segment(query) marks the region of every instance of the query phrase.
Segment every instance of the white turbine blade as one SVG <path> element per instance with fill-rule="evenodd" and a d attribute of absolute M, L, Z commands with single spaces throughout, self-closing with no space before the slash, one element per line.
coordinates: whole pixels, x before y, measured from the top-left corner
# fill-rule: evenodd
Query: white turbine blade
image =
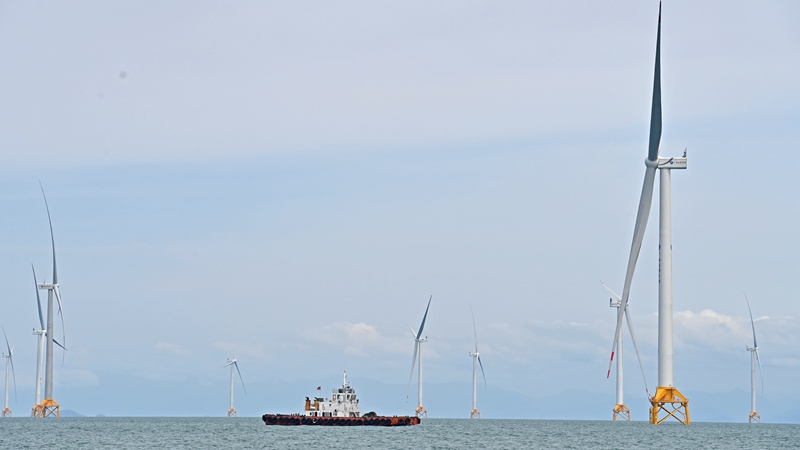
<path fill-rule="evenodd" d="M 56 284 L 54 284 L 54 290 L 57 301 L 59 308 L 59 314 L 61 318 L 62 326 L 62 340 L 65 346 L 65 333 L 64 318 L 61 299 L 59 286 Z M 65 352 L 62 352 L 62 367 L 65 359 Z M 64 346 L 60 346 L 65 350 Z"/>
<path fill-rule="evenodd" d="M 407 393 L 406 402 L 408 401 L 408 398 L 410 390 L 410 386 L 413 376 L 414 369 L 416 361 L 418 346 L 419 346 L 419 342 L 415 340 L 415 344 L 412 359 L 412 365 L 407 389 Z"/>
<path fill-rule="evenodd" d="M 764 394 L 764 389 L 763 372 L 761 366 L 759 353 L 757 347 L 755 350 L 756 359 L 758 363 L 759 368 L 759 372 L 761 380 L 762 388 L 762 397 Z"/>
<path fill-rule="evenodd" d="M 621 297 L 610 361 L 609 364 L 607 377 L 610 376 L 611 367 L 616 349 L 616 345 L 621 328 L 625 307 L 627 306 L 631 283 L 637 261 L 643 240 L 652 202 L 652 197 L 656 167 L 646 167 L 645 176 L 635 226 L 622 297 Z"/>
<path fill-rule="evenodd" d="M 480 357 L 479 355 L 477 358 L 485 383 L 485 389 L 487 389 L 487 386 L 485 374 Z"/>
<path fill-rule="evenodd" d="M 640 251 L 651 207 L 654 182 L 658 158 L 662 127 L 660 75 L 660 41 L 661 19 L 661 6 L 659 6 L 659 14 L 653 88 L 648 156 L 645 162 L 646 170 L 634 229 L 634 233 L 629 257 L 624 286 L 619 308 L 617 322 L 607 377 L 609 377 L 617 342 L 621 329 L 623 314 L 628 302 L 632 279 Z"/>
<path fill-rule="evenodd" d="M 472 317 L 474 333 L 475 337 L 475 353 L 478 353 L 478 349 L 477 336 L 476 326 L 475 322 L 474 313 L 471 307 L 471 304 L 469 305 Z"/>
<path fill-rule="evenodd" d="M 601 280 L 601 284 L 608 292 L 612 294 L 612 296 L 616 298 L 618 301 L 621 300 L 621 297 L 612 290 Z"/>
<path fill-rule="evenodd" d="M 31 264 L 33 273 L 35 287 L 37 302 L 38 311 L 40 322 L 40 330 L 45 330 L 45 326 L 43 318 L 42 310 L 39 292 L 34 266 L 35 265 Z"/>
<path fill-rule="evenodd" d="M 54 240 L 54 236 L 51 218 L 48 205 L 43 187 L 40 181 L 40 186 L 46 206 L 51 235 L 51 240 L 53 256 L 53 279 L 52 284 L 58 284 L 57 275 L 56 256 Z"/>
<path fill-rule="evenodd" d="M 416 336 L 417 339 L 420 339 L 423 331 L 427 316 L 430 304 L 432 299 L 432 295 L 431 295 L 422 321 L 418 332 Z"/>
<path fill-rule="evenodd" d="M 236 369 L 238 374 L 239 374 L 240 380 L 242 384 L 245 395 L 247 396 L 246 392 L 246 388 L 244 384 L 242 376 L 238 366 L 238 364 L 235 360 L 233 363 L 233 364 Z"/>
<path fill-rule="evenodd" d="M 631 316 L 627 307 L 625 313 L 628 328 L 635 351 L 640 369 L 643 377 L 644 384 L 648 399 L 650 398 L 649 393 L 648 384 L 646 380 L 645 372 L 640 355 L 637 344 Z"/>
<path fill-rule="evenodd" d="M 751 310 L 749 303 L 749 301 L 746 296 L 746 294 L 744 294 L 748 308 L 749 313 L 751 321 L 752 330 L 753 332 L 754 348 L 757 348 L 756 333 L 755 334 L 754 322 Z"/>
<path fill-rule="evenodd" d="M 410 325 L 407 325 L 409 328 L 412 334 L 412 337 L 416 339 L 416 333 Z"/>

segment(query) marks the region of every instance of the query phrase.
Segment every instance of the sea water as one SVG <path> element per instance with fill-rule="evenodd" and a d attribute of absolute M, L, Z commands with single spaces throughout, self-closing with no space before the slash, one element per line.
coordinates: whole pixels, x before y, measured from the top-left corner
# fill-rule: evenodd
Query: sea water
<path fill-rule="evenodd" d="M 800 425 L 763 424 L 695 423 L 688 427 L 675 423 L 654 426 L 640 422 L 526 420 L 500 420 L 436 419 L 424 420 L 420 426 L 386 428 L 382 427 L 363 427 L 267 426 L 258 418 L 77 418 L 43 419 L 18 418 L 0 419 L 0 449 L 92 449 L 97 448 L 120 449 L 413 449 L 607 449 L 630 448 L 721 449 L 779 449 L 800 448 Z"/>

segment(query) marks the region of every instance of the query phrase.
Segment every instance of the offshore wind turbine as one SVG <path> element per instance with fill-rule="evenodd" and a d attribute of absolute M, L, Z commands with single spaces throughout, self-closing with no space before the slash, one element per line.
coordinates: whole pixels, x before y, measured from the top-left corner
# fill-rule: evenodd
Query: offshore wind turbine
<path fill-rule="evenodd" d="M 239 369 L 237 359 L 234 351 L 234 355 L 233 359 L 228 359 L 227 363 L 224 367 L 230 366 L 230 408 L 227 413 L 228 417 L 237 417 L 237 413 L 234 407 L 234 366 L 239 376 L 246 396 L 246 389 L 243 380 L 242 376 Z"/>
<path fill-rule="evenodd" d="M 470 309 L 472 316 L 474 333 L 475 337 L 475 351 L 469 353 L 469 356 L 473 358 L 473 396 L 472 409 L 470 413 L 470 419 L 480 419 L 480 413 L 477 407 L 477 366 L 480 366 L 486 389 L 486 382 L 485 373 L 480 358 L 480 354 L 478 351 L 477 334 L 474 316 L 471 306 Z"/>
<path fill-rule="evenodd" d="M 749 423 L 761 423 L 760 415 L 756 411 L 756 377 L 755 366 L 757 360 L 762 382 L 762 393 L 763 391 L 763 374 L 761 367 L 754 325 L 754 322 L 751 309 L 749 303 L 749 301 L 745 295 L 746 300 L 750 317 L 753 334 L 753 347 L 746 346 L 746 350 L 751 352 L 751 412 L 749 416 Z"/>
<path fill-rule="evenodd" d="M 622 295 L 618 312 L 616 328 L 609 365 L 609 375 L 617 346 L 624 313 L 628 304 L 631 284 L 643 239 L 651 206 L 656 169 L 660 169 L 659 252 L 659 292 L 658 383 L 655 395 L 650 398 L 650 424 L 659 424 L 671 417 L 686 425 L 690 424 L 688 400 L 674 387 L 673 355 L 672 276 L 671 209 L 671 169 L 683 169 L 687 167 L 686 153 L 680 158 L 661 158 L 659 154 L 662 126 L 660 66 L 661 5 L 659 5 L 659 12 L 648 154 L 645 162 L 646 170 L 637 215 Z M 666 414 L 662 419 L 661 413 Z"/>
<path fill-rule="evenodd" d="M 414 367 L 417 360 L 417 353 L 419 356 L 418 379 L 418 405 L 415 411 L 416 416 L 422 418 L 427 418 L 427 411 L 423 406 L 423 369 L 422 344 L 427 342 L 427 337 L 422 338 L 422 335 L 432 297 L 431 295 L 424 315 L 418 331 L 416 334 L 412 328 L 411 330 L 415 340 L 414 352 L 412 358 L 412 364 L 407 391 L 407 399 L 408 397 L 408 391 L 413 377 Z"/>
<path fill-rule="evenodd" d="M 43 360 L 46 337 L 46 330 L 43 317 L 40 296 L 34 267 L 32 263 L 32 269 L 34 280 L 34 285 L 36 294 L 38 313 L 40 328 L 33 330 L 33 334 L 37 336 L 37 361 L 35 391 L 35 402 L 31 412 L 31 417 L 41 417 L 41 399 L 42 378 Z M 66 350 L 58 341 L 54 340 L 54 344 Z"/>
<path fill-rule="evenodd" d="M 616 403 L 614 408 L 612 417 L 613 421 L 624 420 L 630 421 L 630 409 L 624 404 L 623 365 L 623 350 L 622 346 L 623 342 L 622 333 L 619 333 L 617 340 L 617 345 L 616 386 Z M 628 327 L 642 374 L 646 391 L 649 396 L 645 374 L 636 342 L 634 330 L 631 317 L 629 313 L 629 306 L 627 306 L 624 312 L 627 322 Z M 617 294 L 601 281 L 602 286 L 614 297 L 609 299 L 610 307 L 619 309 L 621 305 L 621 297 Z"/>
<path fill-rule="evenodd" d="M 4 329 L 3 330 L 4 336 L 7 347 L 7 353 L 3 353 L 2 355 L 6 360 L 5 383 L 5 395 L 4 408 L 0 414 L 3 418 L 12 417 L 12 412 L 9 408 L 9 366 L 10 366 L 12 375 L 14 379 L 15 399 L 16 401 L 16 384 L 13 363 L 13 350 L 10 346 Z"/>
<path fill-rule="evenodd" d="M 54 296 L 58 304 L 58 313 L 61 317 L 62 327 L 62 341 L 63 345 L 59 344 L 65 352 L 65 341 L 63 312 L 61 300 L 60 289 L 58 282 L 56 258 L 53 229 L 49 209 L 44 191 L 40 184 L 47 212 L 51 238 L 53 261 L 53 277 L 51 283 L 42 282 L 38 284 L 38 289 L 48 291 L 46 334 L 45 375 L 44 383 L 45 387 L 45 399 L 38 405 L 38 410 L 34 406 L 34 413 L 39 417 L 47 417 L 49 416 L 60 417 L 60 406 L 53 398 L 53 371 L 54 335 L 53 331 L 54 325 L 54 306 L 53 302 Z"/>

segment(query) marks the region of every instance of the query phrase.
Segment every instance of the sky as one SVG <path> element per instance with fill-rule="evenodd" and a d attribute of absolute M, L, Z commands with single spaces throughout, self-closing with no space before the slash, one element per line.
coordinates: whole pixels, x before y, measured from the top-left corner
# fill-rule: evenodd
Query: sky
<path fill-rule="evenodd" d="M 290 2 L 4 2 L 0 3 L 0 182 L 0 320 L 13 347 L 17 394 L 9 406 L 21 417 L 33 406 L 37 317 L 31 263 L 40 279 L 52 279 L 49 229 L 39 182 L 47 193 L 55 236 L 68 353 L 56 357 L 54 398 L 65 408 L 88 415 L 223 416 L 228 408 L 229 371 L 223 364 L 236 353 L 248 394 L 237 384 L 236 408 L 241 415 L 300 411 L 305 396 L 336 387 L 345 369 L 365 408 L 388 414 L 412 414 L 414 395 L 406 402 L 413 341 L 407 326 L 419 327 L 428 297 L 433 296 L 425 332 L 425 393 L 430 417 L 468 417 L 471 395 L 472 307 L 487 384 L 478 394 L 484 417 L 609 419 L 614 403 L 614 376 L 605 379 L 616 319 L 600 280 L 621 291 L 647 153 L 658 2 Z M 747 420 L 751 334 L 745 294 L 751 303 L 763 365 L 763 421 L 800 421 L 796 381 L 800 367 L 800 271 L 799 202 L 800 6 L 790 1 L 704 3 L 665 0 L 662 21 L 663 155 L 688 154 L 688 169 L 672 174 L 675 384 L 692 402 L 693 420 Z M 655 201 L 629 299 L 649 390 L 654 391 L 657 372 L 657 206 Z M 626 333 L 626 397 L 635 419 L 645 420 L 648 403 Z"/>

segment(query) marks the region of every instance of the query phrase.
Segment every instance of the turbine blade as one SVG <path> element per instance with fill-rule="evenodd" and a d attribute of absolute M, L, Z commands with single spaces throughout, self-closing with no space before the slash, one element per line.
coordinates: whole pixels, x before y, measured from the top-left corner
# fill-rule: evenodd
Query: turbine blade
<path fill-rule="evenodd" d="M 656 168 L 655 166 L 647 166 L 644 181 L 640 199 L 628 263 L 626 273 L 622 296 L 620 300 L 616 327 L 608 369 L 607 378 L 610 376 L 611 367 L 616 349 L 617 340 L 621 331 L 623 317 L 628 301 L 632 279 L 642 244 L 651 206 Z"/>
<path fill-rule="evenodd" d="M 612 294 L 612 296 L 616 298 L 618 301 L 621 300 L 621 297 L 612 290 L 601 280 L 601 284 L 608 292 Z"/>
<path fill-rule="evenodd" d="M 52 284 L 58 284 L 57 277 L 56 253 L 55 251 L 54 236 L 51 218 L 48 205 L 43 187 L 40 181 L 40 188 L 41 188 L 46 207 L 50 229 L 51 235 L 51 240 L 53 255 L 53 279 Z"/>
<path fill-rule="evenodd" d="M 407 390 L 407 394 L 406 403 L 408 400 L 408 398 L 410 390 L 410 385 L 413 378 L 413 373 L 416 361 L 418 347 L 420 342 L 416 341 L 415 340 L 415 344 L 412 359 L 412 365 L 409 378 Z"/>
<path fill-rule="evenodd" d="M 764 394 L 764 389 L 763 372 L 761 366 L 759 353 L 757 347 L 755 350 L 756 359 L 758 363 L 759 368 L 759 372 L 761 380 L 762 388 L 762 397 Z"/>
<path fill-rule="evenodd" d="M 3 328 L 2 329 L 7 347 L 8 355 L 10 355 L 12 354 L 10 346 L 7 338 L 6 333 L 3 326 Z"/>
<path fill-rule="evenodd" d="M 754 348 L 757 348 L 756 333 L 755 334 L 754 322 L 748 298 L 747 298 L 746 294 L 744 294 L 748 308 L 749 313 L 751 321 L 752 330 L 753 332 Z"/>
<path fill-rule="evenodd" d="M 53 341 L 54 343 L 55 344 L 62 348 L 64 351 L 68 351 L 64 346 L 54 339 Z"/>
<path fill-rule="evenodd" d="M 40 322 L 40 326 L 41 326 L 40 330 L 44 330 L 45 328 L 43 317 L 41 304 L 39 292 L 34 266 L 35 265 L 31 264 L 32 268 L 35 286 L 37 302 L 38 311 Z"/>
<path fill-rule="evenodd" d="M 476 326 L 475 322 L 474 313 L 471 307 L 471 304 L 469 304 L 472 317 L 474 333 L 475 337 L 475 353 L 478 353 L 477 336 Z"/>
<path fill-rule="evenodd" d="M 407 325 L 409 328 L 412 334 L 412 337 L 416 339 L 416 333 L 410 325 Z"/>
<path fill-rule="evenodd" d="M 660 42 L 661 20 L 661 7 L 659 3 L 659 12 L 656 49 L 650 129 L 648 153 L 646 164 L 646 171 L 635 225 L 633 238 L 620 305 L 610 361 L 608 371 L 609 376 L 618 337 L 621 331 L 622 319 L 629 298 L 631 282 L 642 243 L 649 215 L 652 199 L 653 187 L 658 158 L 662 127 L 660 71 Z"/>
<path fill-rule="evenodd" d="M 236 369 L 238 374 L 239 374 L 240 380 L 242 384 L 245 395 L 247 396 L 246 392 L 246 388 L 244 383 L 243 380 L 241 373 L 239 369 L 238 364 L 235 360 L 233 363 Z"/>
<path fill-rule="evenodd" d="M 432 294 L 430 298 L 429 297 L 429 302 L 426 308 L 426 312 L 425 313 L 418 332 L 416 337 L 417 339 L 421 338 L 421 337 L 426 320 L 430 304 L 432 299 Z"/>
<path fill-rule="evenodd" d="M 485 384 L 485 389 L 487 389 L 487 386 L 485 374 L 480 357 L 479 355 L 477 358 L 484 380 Z"/>
<path fill-rule="evenodd" d="M 661 20 L 661 4 L 659 4 L 659 13 L 654 75 L 653 92 L 651 114 L 650 131 L 648 155 L 648 160 L 655 163 L 658 159 L 659 153 L 660 140 L 662 132 L 662 119 L 661 96 L 660 73 L 660 42 Z"/>
<path fill-rule="evenodd" d="M 62 340 L 65 345 L 65 334 L 64 317 L 62 309 L 62 305 L 59 286 L 54 283 L 54 290 L 58 305 L 59 309 L 58 312 L 61 318 L 62 326 Z M 62 367 L 65 359 L 65 352 L 62 352 Z M 66 350 L 65 349 L 62 345 L 62 349 Z"/>
<path fill-rule="evenodd" d="M 644 384 L 648 399 L 650 398 L 649 393 L 648 384 L 646 380 L 645 372 L 636 340 L 631 316 L 626 307 L 625 314 L 628 328 L 635 351 L 640 369 L 643 377 Z"/>

